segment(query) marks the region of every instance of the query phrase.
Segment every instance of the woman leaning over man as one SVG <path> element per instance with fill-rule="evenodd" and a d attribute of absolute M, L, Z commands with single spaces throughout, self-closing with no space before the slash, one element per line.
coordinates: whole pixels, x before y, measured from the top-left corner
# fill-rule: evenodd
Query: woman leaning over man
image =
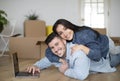
<path fill-rule="evenodd" d="M 68 42 L 72 42 L 72 43 L 77 45 L 72 48 L 73 53 L 75 49 L 79 49 L 83 51 L 90 59 L 94 61 L 98 61 L 102 58 L 105 58 L 105 60 L 108 56 L 109 55 L 111 59 L 112 63 L 111 62 L 111 66 L 115 66 L 119 64 L 120 62 L 120 46 L 115 46 L 113 41 L 106 35 L 103 35 L 89 27 L 85 26 L 78 26 L 72 23 L 67 20 L 63 19 L 58 19 L 60 20 L 57 20 L 53 26 L 53 32 L 54 32 L 62 38 L 66 40 Z M 51 52 L 50 48 L 47 48 L 46 51 L 46 57 L 52 62 L 56 62 L 60 61 L 60 58 L 56 56 Z"/>

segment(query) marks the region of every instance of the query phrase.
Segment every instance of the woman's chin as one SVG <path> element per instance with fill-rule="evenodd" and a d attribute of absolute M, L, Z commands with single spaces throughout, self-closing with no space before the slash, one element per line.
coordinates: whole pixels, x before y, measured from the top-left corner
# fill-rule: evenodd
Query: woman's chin
<path fill-rule="evenodd" d="M 64 55 L 59 55 L 59 57 L 62 57 Z"/>

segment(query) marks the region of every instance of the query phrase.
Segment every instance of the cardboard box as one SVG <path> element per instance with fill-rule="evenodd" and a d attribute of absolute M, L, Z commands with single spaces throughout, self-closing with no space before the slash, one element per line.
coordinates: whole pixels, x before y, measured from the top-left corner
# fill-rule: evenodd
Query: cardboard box
<path fill-rule="evenodd" d="M 43 36 L 41 37 L 46 36 L 46 25 L 45 21 L 39 20 L 26 20 L 24 23 L 24 36 L 27 37 L 40 37 Z"/>
<path fill-rule="evenodd" d="M 120 45 L 120 37 L 111 37 L 111 38 L 114 42 L 116 46 Z"/>
<path fill-rule="evenodd" d="M 37 44 L 38 41 L 42 42 L 47 38 L 45 37 L 36 38 L 30 37 L 11 37 L 10 40 L 9 46 L 10 50 L 10 54 L 15 53 L 13 52 L 17 52 L 18 53 L 18 57 L 21 58 L 37 59 L 39 59 L 41 58 L 41 47 L 42 49 L 41 45 L 42 44 L 38 45 Z"/>
<path fill-rule="evenodd" d="M 45 57 L 45 52 L 48 46 L 44 43 L 46 42 L 41 42 L 41 58 Z"/>
<path fill-rule="evenodd" d="M 106 28 L 92 28 L 102 34 L 107 34 Z"/>
<path fill-rule="evenodd" d="M 44 55 L 46 54 L 44 54 L 46 49 L 46 45 L 44 41 L 45 41 L 46 37 L 46 25 L 45 21 L 39 20 L 26 20 L 24 23 L 24 37 L 11 37 L 10 40 L 9 46 L 10 50 L 10 54 L 11 53 L 17 52 L 18 53 L 18 57 L 21 58 L 25 58 L 36 59 L 40 59 L 42 54 L 42 58 Z M 39 40 L 39 44 L 37 44 L 38 42 Z"/>

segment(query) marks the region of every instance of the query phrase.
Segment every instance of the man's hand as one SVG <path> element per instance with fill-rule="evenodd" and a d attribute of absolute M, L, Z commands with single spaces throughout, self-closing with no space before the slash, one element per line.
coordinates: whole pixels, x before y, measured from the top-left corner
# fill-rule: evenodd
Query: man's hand
<path fill-rule="evenodd" d="M 26 71 L 33 74 L 34 76 L 35 72 L 41 73 L 40 72 L 40 68 L 36 67 L 38 66 L 32 65 L 34 66 L 30 66 L 26 68 Z"/>
<path fill-rule="evenodd" d="M 68 68 L 69 67 L 67 62 L 64 60 L 62 60 L 62 63 L 59 69 L 60 71 L 60 72 L 64 73 Z"/>

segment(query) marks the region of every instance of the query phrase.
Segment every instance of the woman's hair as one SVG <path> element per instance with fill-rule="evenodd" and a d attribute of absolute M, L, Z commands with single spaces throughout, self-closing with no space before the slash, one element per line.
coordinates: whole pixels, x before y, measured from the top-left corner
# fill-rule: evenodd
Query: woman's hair
<path fill-rule="evenodd" d="M 99 32 L 96 31 L 89 27 L 85 26 L 78 26 L 72 23 L 65 19 L 60 19 L 58 20 L 57 20 L 53 26 L 53 33 L 54 31 L 57 35 L 58 34 L 56 30 L 59 24 L 63 25 L 65 27 L 74 31 L 75 32 L 86 29 L 90 29 L 91 30 L 95 33 L 96 33 L 97 37 L 99 36 Z"/>

